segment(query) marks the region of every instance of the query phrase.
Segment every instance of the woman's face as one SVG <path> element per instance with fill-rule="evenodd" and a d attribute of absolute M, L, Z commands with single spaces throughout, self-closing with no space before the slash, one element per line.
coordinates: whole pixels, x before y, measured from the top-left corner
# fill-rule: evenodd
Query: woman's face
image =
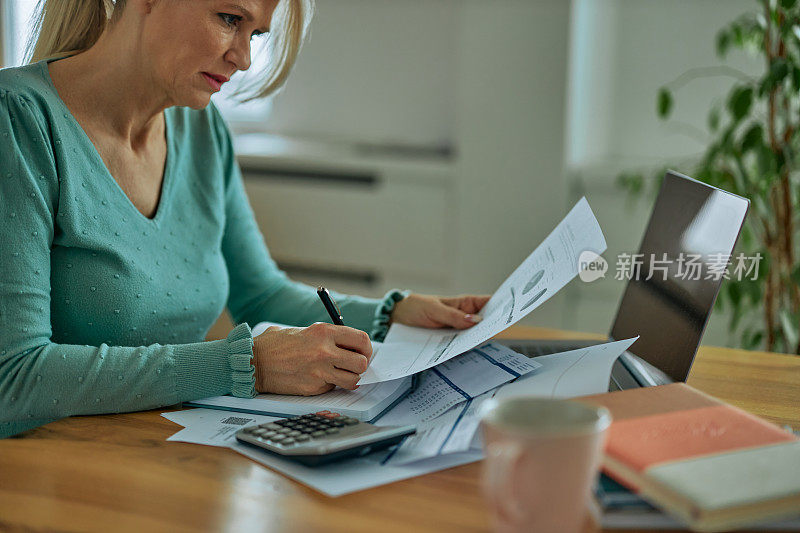
<path fill-rule="evenodd" d="M 153 81 L 165 94 L 172 104 L 200 109 L 208 105 L 211 95 L 219 90 L 219 82 L 224 82 L 237 71 L 249 69 L 251 39 L 264 39 L 268 36 L 257 37 L 260 33 L 268 31 L 278 0 L 161 0 L 153 6 L 144 27 L 145 60 L 154 77 Z"/>

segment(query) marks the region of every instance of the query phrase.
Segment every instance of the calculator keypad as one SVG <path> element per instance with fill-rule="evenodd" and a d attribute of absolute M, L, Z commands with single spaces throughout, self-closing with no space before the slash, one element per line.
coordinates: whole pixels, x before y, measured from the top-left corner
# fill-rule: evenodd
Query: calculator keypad
<path fill-rule="evenodd" d="M 356 426 L 360 423 L 357 419 L 326 411 L 284 419 L 273 422 L 250 427 L 243 430 L 244 432 L 273 444 L 284 446 L 290 446 L 296 443 L 303 443 L 339 434 L 342 429 L 347 429 Z"/>

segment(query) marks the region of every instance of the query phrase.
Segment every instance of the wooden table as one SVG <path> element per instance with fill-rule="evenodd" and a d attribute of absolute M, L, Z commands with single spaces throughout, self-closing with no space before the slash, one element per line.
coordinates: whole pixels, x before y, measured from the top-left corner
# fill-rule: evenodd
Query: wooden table
<path fill-rule="evenodd" d="M 382 532 L 437 531 L 487 531 L 489 519 L 479 486 L 480 463 L 474 463 L 334 499 L 319 494 L 228 450 L 164 440 L 180 428 L 158 415 L 170 407 L 152 411 L 114 415 L 68 418 L 27 432 L 18 437 L 0 441 L 0 531 L 378 531 Z M 800 357 L 708 347 L 701 348 L 688 382 L 693 386 L 772 421 L 800 429 Z M 536 328 L 514 327 L 503 336 L 516 336 L 573 338 L 580 335 Z"/>

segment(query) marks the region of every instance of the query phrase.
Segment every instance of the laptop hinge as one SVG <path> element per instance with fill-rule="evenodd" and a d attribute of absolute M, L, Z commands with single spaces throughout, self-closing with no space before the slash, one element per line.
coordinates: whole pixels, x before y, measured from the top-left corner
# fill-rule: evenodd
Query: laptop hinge
<path fill-rule="evenodd" d="M 619 360 L 641 386 L 645 387 L 661 385 L 672 383 L 675 381 L 658 369 L 640 358 L 634 354 L 626 351 L 620 356 Z"/>

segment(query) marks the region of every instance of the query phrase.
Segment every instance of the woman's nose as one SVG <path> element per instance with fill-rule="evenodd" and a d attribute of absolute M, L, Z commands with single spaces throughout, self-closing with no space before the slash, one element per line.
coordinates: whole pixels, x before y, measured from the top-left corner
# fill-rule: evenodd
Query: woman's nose
<path fill-rule="evenodd" d="M 244 38 L 245 39 L 237 39 L 233 46 L 229 50 L 227 54 L 228 55 L 227 59 L 235 65 L 237 69 L 245 71 L 248 70 L 251 64 L 251 54 L 250 43 L 248 39 Z"/>

